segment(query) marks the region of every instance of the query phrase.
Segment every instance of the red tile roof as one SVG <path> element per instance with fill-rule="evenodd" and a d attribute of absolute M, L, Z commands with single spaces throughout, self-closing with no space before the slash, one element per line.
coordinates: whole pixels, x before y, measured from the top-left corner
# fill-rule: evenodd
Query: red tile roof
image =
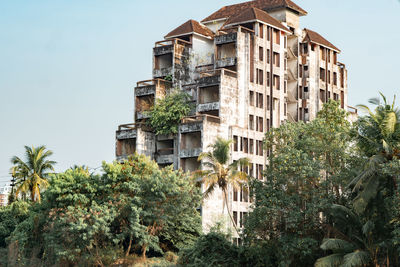
<path fill-rule="evenodd" d="M 258 20 L 263 22 L 269 25 L 282 30 L 285 31 L 290 32 L 290 30 L 285 27 L 277 20 L 264 11 L 253 7 L 254 8 L 249 8 L 240 13 L 236 15 L 231 16 L 225 24 L 226 26 L 238 24 L 246 22 L 250 22 Z"/>
<path fill-rule="evenodd" d="M 205 26 L 194 20 L 189 20 L 166 35 L 165 38 L 169 38 L 179 36 L 187 35 L 192 33 L 196 33 L 207 37 L 213 37 L 214 33 L 209 29 Z"/>
<path fill-rule="evenodd" d="M 290 0 L 254 0 L 238 4 L 227 6 L 225 6 L 211 15 L 201 21 L 203 22 L 207 22 L 216 20 L 221 19 L 225 19 L 230 17 L 233 15 L 241 13 L 244 10 L 253 7 L 258 8 L 262 10 L 267 11 L 280 8 L 289 8 L 294 10 L 300 13 L 300 15 L 306 15 L 308 11 L 306 11 Z"/>
<path fill-rule="evenodd" d="M 315 43 L 330 48 L 339 52 L 340 52 L 340 49 L 335 46 L 319 34 L 318 33 L 308 29 L 305 29 L 306 33 L 306 35 L 304 39 L 304 41 L 307 41 Z"/>

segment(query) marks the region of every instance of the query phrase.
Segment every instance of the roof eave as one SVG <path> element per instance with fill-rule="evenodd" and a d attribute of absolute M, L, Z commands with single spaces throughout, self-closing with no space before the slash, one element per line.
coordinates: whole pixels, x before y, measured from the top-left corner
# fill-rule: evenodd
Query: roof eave
<path fill-rule="evenodd" d="M 227 27 L 234 26 L 236 25 L 243 24 L 247 23 L 256 22 L 262 23 L 274 28 L 281 30 L 287 33 L 292 34 L 292 32 L 288 29 L 281 28 L 276 26 L 257 19 L 252 19 L 254 20 L 242 21 L 244 22 L 239 22 L 231 23 L 224 26 Z M 284 27 L 283 24 L 282 27 Z"/>
<path fill-rule="evenodd" d="M 176 35 L 168 36 L 168 35 L 163 37 L 166 39 L 172 39 L 183 36 L 190 35 L 196 35 L 212 40 L 213 38 L 213 37 L 200 34 L 196 32 L 187 32 L 189 33 L 185 33 Z"/>
<path fill-rule="evenodd" d="M 204 21 L 206 20 L 201 21 L 201 23 L 205 24 L 209 23 L 213 23 L 226 20 L 229 18 L 218 18 L 220 19 L 210 20 Z"/>

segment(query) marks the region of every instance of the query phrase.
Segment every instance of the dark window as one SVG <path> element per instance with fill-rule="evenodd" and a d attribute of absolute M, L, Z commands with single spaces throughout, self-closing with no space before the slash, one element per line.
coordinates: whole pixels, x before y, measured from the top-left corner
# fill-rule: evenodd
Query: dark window
<path fill-rule="evenodd" d="M 260 38 L 264 38 L 264 29 L 263 24 L 259 24 L 259 36 Z"/>
<path fill-rule="evenodd" d="M 263 156 L 263 141 L 259 141 L 259 147 L 258 152 L 259 150 L 259 156 Z"/>
<path fill-rule="evenodd" d="M 337 74 L 335 71 L 333 74 L 333 84 L 336 85 L 337 85 Z"/>
<path fill-rule="evenodd" d="M 238 136 L 234 136 L 233 138 L 234 144 L 234 151 L 238 151 Z"/>
<path fill-rule="evenodd" d="M 275 52 L 274 51 L 273 58 L 273 63 L 276 67 L 280 67 L 280 54 Z"/>
<path fill-rule="evenodd" d="M 263 61 L 264 56 L 263 51 L 264 53 L 264 48 L 260 46 L 259 49 L 259 60 L 262 61 Z"/>
<path fill-rule="evenodd" d="M 248 153 L 248 138 L 243 138 L 243 151 L 244 153 Z"/>
<path fill-rule="evenodd" d="M 254 154 L 254 140 L 252 139 L 250 139 L 249 144 L 249 152 L 250 154 Z"/>
<path fill-rule="evenodd" d="M 254 130 L 254 115 L 249 115 L 249 128 L 250 130 Z"/>
<path fill-rule="evenodd" d="M 254 91 L 250 91 L 249 94 L 250 106 L 254 106 Z"/>

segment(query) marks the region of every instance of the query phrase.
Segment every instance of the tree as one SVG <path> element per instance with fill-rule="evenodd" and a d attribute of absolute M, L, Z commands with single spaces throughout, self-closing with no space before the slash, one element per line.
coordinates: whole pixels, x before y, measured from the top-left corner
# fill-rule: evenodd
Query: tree
<path fill-rule="evenodd" d="M 265 181 L 251 180 L 250 187 L 254 195 L 253 209 L 245 223 L 244 240 L 246 246 L 259 246 L 263 242 L 267 243 L 276 248 L 277 266 L 312 266 L 322 252 L 318 246 L 324 237 L 324 232 L 327 222 L 321 215 L 335 202 L 345 202 L 346 186 L 350 175 L 357 171 L 357 161 L 353 159 L 352 142 L 350 134 L 350 125 L 346 119 L 347 113 L 339 107 L 338 103 L 331 101 L 323 106 L 323 110 L 319 112 L 317 118 L 309 123 L 286 123 L 268 132 L 265 138 L 265 150 L 270 151 L 270 156 L 264 173 Z"/>
<path fill-rule="evenodd" d="M 329 226 L 330 230 L 327 234 L 327 238 L 322 244 L 321 248 L 327 251 L 332 251 L 332 254 L 317 261 L 317 266 L 367 266 L 371 265 L 378 266 L 398 266 L 399 262 L 398 255 L 399 249 L 398 232 L 400 214 L 398 209 L 399 199 L 398 185 L 400 170 L 400 112 L 395 106 L 395 102 L 389 104 L 385 96 L 381 95 L 383 99 L 383 104 L 378 98 L 369 100 L 371 104 L 378 105 L 373 113 L 366 105 L 359 106 L 368 112 L 367 116 L 360 117 L 353 131 L 358 149 L 365 164 L 361 164 L 362 168 L 351 181 L 348 186 L 351 190 L 349 195 L 348 208 L 341 206 L 334 206 Z"/>
<path fill-rule="evenodd" d="M 183 172 L 174 171 L 170 168 L 159 169 L 157 164 L 144 156 L 136 154 L 124 163 L 103 164 L 102 174 L 91 174 L 87 169 L 78 167 L 56 175 L 50 180 L 50 184 L 44 194 L 42 202 L 32 206 L 29 217 L 17 226 L 8 243 L 18 248 L 20 262 L 16 262 L 21 266 L 24 260 L 39 259 L 44 266 L 60 265 L 65 266 L 73 265 L 84 266 L 108 266 L 132 254 L 140 255 L 144 258 L 148 255 L 159 256 L 168 251 L 177 252 L 182 248 L 192 244 L 201 232 L 201 220 L 197 209 L 200 205 L 201 197 L 199 190 Z"/>
<path fill-rule="evenodd" d="M 369 266 L 373 262 L 378 264 L 377 258 L 378 248 L 378 242 L 372 235 L 374 224 L 372 221 L 363 222 L 359 216 L 347 207 L 339 205 L 333 205 L 330 211 L 330 215 L 334 226 L 331 230 L 338 237 L 334 238 L 328 238 L 324 239 L 321 248 L 325 251 L 333 251 L 331 255 L 318 259 L 314 267 L 354 266 L 355 267 Z"/>
<path fill-rule="evenodd" d="M 223 214 L 225 206 L 226 207 L 230 218 L 236 231 L 239 234 L 236 224 L 232 217 L 227 200 L 228 186 L 231 186 L 238 191 L 242 186 L 247 184 L 247 174 L 238 170 L 241 167 L 249 166 L 249 160 L 246 158 L 242 158 L 232 163 L 228 164 L 230 159 L 229 154 L 230 146 L 232 142 L 231 140 L 225 140 L 219 137 L 218 137 L 215 143 L 211 145 L 212 151 L 201 153 L 198 158 L 206 169 L 196 173 L 196 176 L 201 176 L 201 182 L 205 185 L 206 189 L 203 196 L 206 198 L 213 193 L 216 188 L 220 188 L 222 190 L 224 198 L 222 212 Z"/>
<path fill-rule="evenodd" d="M 178 131 L 178 126 L 180 122 L 184 117 L 188 115 L 191 110 L 191 106 L 189 103 L 190 98 L 189 95 L 183 92 L 178 89 L 175 89 L 168 93 L 164 98 L 156 100 L 156 103 L 149 113 L 148 125 L 154 129 L 157 135 L 163 135 L 176 134 Z"/>
<path fill-rule="evenodd" d="M 20 193 L 24 195 L 28 193 L 30 194 L 31 200 L 32 202 L 41 201 L 41 190 L 45 188 L 48 184 L 49 171 L 54 171 L 53 166 L 57 163 L 47 159 L 54 153 L 48 149 L 47 151 L 45 146 L 36 147 L 38 148 L 25 146 L 25 161 L 16 156 L 15 156 L 10 160 L 14 166 L 12 169 L 12 175 L 17 178 L 17 182 L 18 186 L 16 193 L 17 197 Z"/>
<path fill-rule="evenodd" d="M 400 159 L 400 110 L 395 107 L 395 97 L 392 104 L 389 104 L 385 96 L 381 94 L 384 101 L 381 103 L 379 98 L 370 99 L 370 103 L 377 106 L 373 113 L 366 105 L 360 105 L 360 107 L 367 111 L 368 115 L 360 118 L 357 123 L 356 132 L 357 141 L 358 145 L 363 152 L 369 159 L 363 171 L 351 181 L 349 186 L 357 196 L 354 200 L 354 204 L 355 210 L 359 213 L 363 213 L 371 202 L 378 196 L 379 192 L 383 189 L 389 190 L 391 196 L 398 186 L 396 180 L 400 175 L 386 175 L 381 172 L 387 165 L 396 160 Z"/>

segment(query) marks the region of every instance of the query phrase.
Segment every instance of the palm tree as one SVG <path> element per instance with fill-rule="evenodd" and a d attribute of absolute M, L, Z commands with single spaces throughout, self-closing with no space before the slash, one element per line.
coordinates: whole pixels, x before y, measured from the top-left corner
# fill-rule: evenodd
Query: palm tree
<path fill-rule="evenodd" d="M 386 163 L 396 158 L 400 158 L 400 110 L 395 107 L 395 97 L 392 104 L 389 104 L 385 96 L 382 93 L 383 102 L 382 104 L 379 98 L 370 99 L 370 103 L 377 106 L 373 113 L 366 105 L 359 105 L 359 107 L 367 111 L 369 115 L 359 119 L 358 124 L 358 143 L 361 149 L 369 158 L 368 164 L 360 174 L 351 182 L 349 186 L 357 196 L 354 202 L 355 211 L 360 214 L 364 212 L 371 200 L 376 196 L 378 191 L 384 186 L 388 186 L 392 189 L 397 189 L 396 177 L 385 177 L 388 179 L 378 180 L 381 164 Z"/>
<path fill-rule="evenodd" d="M 362 220 L 361 217 L 348 208 L 341 205 L 333 205 L 330 212 L 331 218 L 332 216 L 333 226 L 328 226 L 329 230 L 336 238 L 329 238 L 324 240 L 320 248 L 325 251 L 333 251 L 331 255 L 318 259 L 314 267 L 348 267 L 346 266 L 357 267 L 369 266 L 373 264 L 376 266 L 390 266 L 389 259 L 390 258 L 382 259 L 382 247 L 385 246 L 383 240 L 378 240 L 380 237 L 373 234 L 375 225 L 371 220 Z M 379 262 L 383 260 L 384 262 Z"/>
<path fill-rule="evenodd" d="M 230 146 L 233 140 L 225 140 L 219 137 L 218 137 L 215 143 L 209 146 L 213 151 L 201 153 L 197 160 L 202 162 L 203 166 L 205 166 L 207 170 L 198 171 L 195 175 L 201 177 L 201 181 L 205 186 L 204 198 L 209 197 L 217 187 L 221 189 L 223 193 L 224 198 L 222 214 L 226 205 L 227 211 L 237 233 L 239 234 L 236 223 L 233 219 L 231 212 L 229 211 L 229 207 L 227 197 L 228 186 L 230 185 L 237 190 L 247 183 L 248 179 L 247 174 L 237 169 L 241 166 L 243 167 L 249 165 L 249 160 L 246 158 L 242 158 L 228 165 L 230 159 L 229 154 Z"/>
<path fill-rule="evenodd" d="M 47 159 L 54 153 L 48 149 L 47 151 L 45 146 L 36 147 L 38 148 L 25 146 L 25 161 L 16 156 L 11 159 L 12 164 L 14 164 L 11 170 L 12 174 L 17 180 L 17 185 L 16 196 L 22 194 L 24 199 L 26 195 L 29 192 L 32 202 L 41 201 L 40 190 L 44 188 L 48 185 L 48 181 L 47 181 L 50 170 L 54 171 L 53 165 L 57 163 Z"/>

